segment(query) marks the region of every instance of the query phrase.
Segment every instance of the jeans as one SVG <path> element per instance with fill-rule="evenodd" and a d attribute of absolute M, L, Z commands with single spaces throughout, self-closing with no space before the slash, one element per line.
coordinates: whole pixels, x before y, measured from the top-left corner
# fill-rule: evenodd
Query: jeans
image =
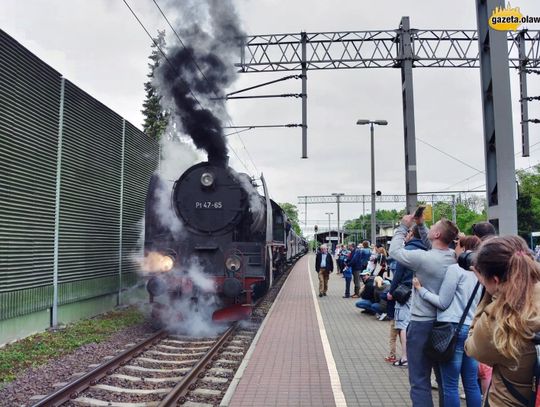
<path fill-rule="evenodd" d="M 394 319 L 395 313 L 395 304 L 396 302 L 392 300 L 393 301 L 387 301 L 387 309 L 386 311 L 389 318 Z"/>
<path fill-rule="evenodd" d="M 350 297 L 350 289 L 352 277 L 345 277 L 345 297 Z"/>
<path fill-rule="evenodd" d="M 424 355 L 423 350 L 432 330 L 434 321 L 419 321 L 411 320 L 407 329 L 407 354 L 410 388 L 410 396 L 413 407 L 433 407 L 433 403 L 431 391 L 431 373 L 433 366 L 432 361 Z"/>
<path fill-rule="evenodd" d="M 478 365 L 477 361 L 467 356 L 464 350 L 464 344 L 469 332 L 469 326 L 463 325 L 458 335 L 456 345 L 456 350 L 452 359 L 448 362 L 438 364 L 439 368 L 441 385 L 439 389 L 439 395 L 443 402 L 444 407 L 460 407 L 460 402 L 458 386 L 460 374 L 462 380 L 466 398 L 467 407 L 481 407 L 481 392 L 478 383 Z M 457 323 L 453 324 L 457 327 Z"/>
<path fill-rule="evenodd" d="M 365 299 L 361 299 L 355 303 L 356 307 L 367 310 L 372 314 L 381 313 L 382 311 L 379 304 Z"/>

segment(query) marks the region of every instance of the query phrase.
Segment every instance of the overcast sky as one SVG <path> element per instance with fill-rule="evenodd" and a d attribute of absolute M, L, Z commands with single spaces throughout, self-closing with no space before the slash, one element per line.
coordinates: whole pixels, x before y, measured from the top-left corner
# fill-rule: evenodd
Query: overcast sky
<path fill-rule="evenodd" d="M 376 128 L 376 188 L 386 194 L 401 194 L 405 193 L 402 106 L 399 69 L 367 69 L 308 71 L 308 160 L 301 160 L 301 132 L 300 128 L 253 130 L 228 138 L 240 161 L 231 153 L 231 164 L 239 171 L 265 175 L 272 196 L 276 201 L 297 203 L 297 195 L 323 195 L 339 192 L 350 194 L 370 194 L 369 127 L 355 125 L 357 118 L 386 119 L 390 125 Z M 121 0 L 3 0 L 0 27 L 77 85 L 140 128 L 143 120 L 140 110 L 144 95 L 150 40 Z M 246 34 L 259 34 L 331 31 L 388 30 L 397 28 L 402 16 L 410 16 L 412 27 L 420 29 L 476 29 L 475 1 L 387 0 L 375 2 L 352 0 L 329 1 L 315 0 L 235 0 Z M 480 170 L 484 169 L 479 71 L 475 69 L 418 69 L 414 70 L 416 130 L 417 137 Z M 466 190 L 484 185 L 484 175 L 418 141 L 417 146 L 418 191 Z M 227 102 L 234 125 L 301 123 L 301 99 L 244 100 Z M 128 0 L 130 4 L 152 34 L 168 27 L 151 0 Z M 328 225 L 326 212 L 332 212 L 332 226 L 336 224 L 336 205 L 309 205 L 308 224 Z M 520 143 L 518 76 L 511 70 L 515 146 L 517 154 Z M 283 73 L 242 74 L 231 90 L 243 88 L 287 75 Z M 265 88 L 259 93 L 301 93 L 301 81 L 293 80 Z M 540 17 L 540 1 L 522 0 L 511 5 L 520 7 L 523 14 Z M 531 148 L 531 158 L 516 158 L 516 168 L 525 168 L 540 162 L 540 144 Z M 341 208 L 341 220 L 350 219 L 362 213 L 362 204 L 344 204 Z M 529 74 L 529 95 L 540 95 L 540 76 Z M 540 142 L 540 125 L 530 124 L 531 145 Z M 540 118 L 540 102 L 530 102 L 529 118 Z M 530 25 L 530 29 L 539 30 L 540 26 Z M 301 221 L 305 215 L 301 205 Z"/>

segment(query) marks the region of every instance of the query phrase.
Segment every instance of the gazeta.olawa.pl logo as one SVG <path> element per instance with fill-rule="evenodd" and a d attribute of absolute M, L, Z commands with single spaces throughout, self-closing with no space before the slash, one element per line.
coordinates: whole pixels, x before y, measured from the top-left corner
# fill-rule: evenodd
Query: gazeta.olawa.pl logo
<path fill-rule="evenodd" d="M 512 8 L 508 2 L 506 8 L 497 7 L 493 10 L 489 20 L 489 26 L 493 29 L 499 31 L 515 31 L 523 24 L 540 24 L 540 16 L 535 17 L 522 14 L 519 7 Z"/>

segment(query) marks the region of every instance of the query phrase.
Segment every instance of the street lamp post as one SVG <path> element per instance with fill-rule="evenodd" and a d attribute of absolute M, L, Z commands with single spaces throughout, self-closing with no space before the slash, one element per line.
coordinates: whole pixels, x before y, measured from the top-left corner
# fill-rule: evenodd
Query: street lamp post
<path fill-rule="evenodd" d="M 373 120 L 359 119 L 356 124 L 359 125 L 363 125 L 370 124 L 371 142 L 371 243 L 374 244 L 376 243 L 376 215 L 375 200 L 376 196 L 375 189 L 375 166 L 374 159 L 375 161 L 374 150 L 374 125 L 380 125 L 385 126 L 389 123 L 385 120 Z"/>
<path fill-rule="evenodd" d="M 328 215 L 328 239 L 330 246 L 329 252 L 332 248 L 331 237 L 331 231 L 330 233 L 331 227 L 331 214 L 332 216 L 333 212 L 327 212 L 324 214 Z"/>
<path fill-rule="evenodd" d="M 338 244 L 341 244 L 343 241 L 343 235 L 340 228 L 340 200 L 341 196 L 346 195 L 343 193 L 332 193 L 333 196 L 336 196 L 337 204 L 337 220 L 338 240 Z"/>

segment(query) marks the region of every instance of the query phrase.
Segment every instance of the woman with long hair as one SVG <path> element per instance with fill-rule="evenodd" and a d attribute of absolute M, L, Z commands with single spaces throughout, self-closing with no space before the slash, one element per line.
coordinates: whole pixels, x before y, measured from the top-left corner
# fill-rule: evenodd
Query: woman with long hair
<path fill-rule="evenodd" d="M 374 260 L 375 268 L 373 272 L 373 275 L 382 277 L 383 279 L 386 278 L 390 279 L 392 277 L 388 275 L 387 268 L 387 259 L 388 255 L 383 245 L 379 243 L 375 248 L 375 256 Z"/>
<path fill-rule="evenodd" d="M 536 355 L 535 348 L 532 339 L 535 333 L 540 331 L 540 264 L 535 262 L 524 240 L 518 236 L 491 237 L 482 243 L 476 255 L 474 266 L 475 274 L 486 290 L 484 297 L 479 305 L 466 342 L 465 349 L 468 355 L 487 365 L 493 366 L 492 382 L 484 401 L 486 406 L 494 407 L 505 406 L 525 406 L 523 400 L 529 400 L 532 395 L 532 381 Z"/>

